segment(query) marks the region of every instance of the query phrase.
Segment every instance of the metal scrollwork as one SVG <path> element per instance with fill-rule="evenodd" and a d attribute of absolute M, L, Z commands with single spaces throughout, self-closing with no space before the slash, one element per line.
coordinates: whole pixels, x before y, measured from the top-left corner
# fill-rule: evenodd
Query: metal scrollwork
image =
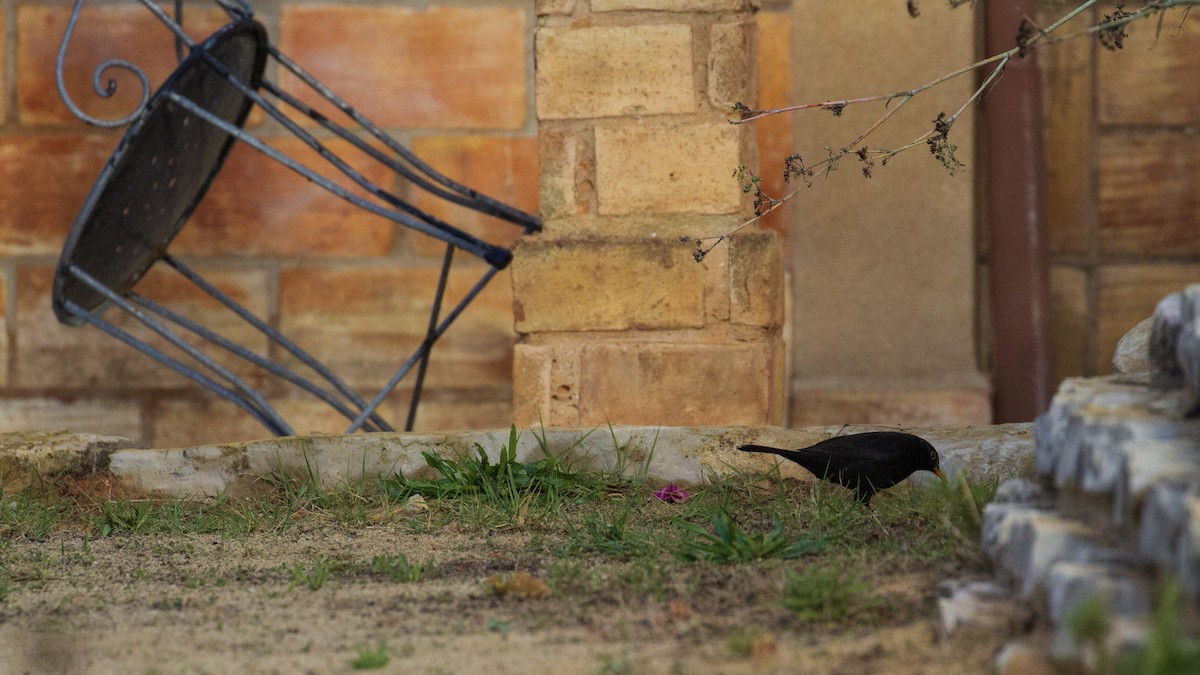
<path fill-rule="evenodd" d="M 64 74 L 64 66 L 68 44 L 71 40 L 79 18 L 84 0 L 76 0 L 57 54 L 56 67 L 56 81 L 61 98 L 73 114 L 88 123 L 97 126 L 110 128 L 123 126 L 130 123 L 141 113 L 149 99 L 151 91 L 151 85 L 148 77 L 142 69 L 127 60 L 119 59 L 106 60 L 98 65 L 93 75 L 93 86 L 96 93 L 103 98 L 109 98 L 114 95 L 117 89 L 117 82 L 111 78 L 105 80 L 106 73 L 114 69 L 120 69 L 131 73 L 138 77 L 142 86 L 141 100 L 135 110 L 128 115 L 117 119 L 105 120 L 89 115 L 76 105 L 66 90 Z"/>

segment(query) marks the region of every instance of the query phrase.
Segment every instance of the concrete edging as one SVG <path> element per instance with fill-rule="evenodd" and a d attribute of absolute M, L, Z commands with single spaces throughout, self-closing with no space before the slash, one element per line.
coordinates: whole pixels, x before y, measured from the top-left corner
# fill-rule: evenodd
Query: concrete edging
<path fill-rule="evenodd" d="M 62 431 L 0 433 L 0 489 L 8 493 L 30 488 L 58 475 L 105 475 L 122 494 L 170 498 L 204 498 L 221 494 L 237 497 L 263 492 L 272 476 L 314 477 L 326 488 L 399 472 L 409 476 L 432 476 L 422 452 L 462 457 L 479 445 L 495 460 L 509 436 L 508 429 L 434 434 L 392 433 L 296 436 L 174 449 L 145 449 L 128 439 Z M 751 442 L 790 448 L 804 447 L 834 435 L 882 429 L 886 427 L 853 425 L 791 429 L 772 427 L 682 427 L 604 426 L 586 429 L 521 430 L 516 457 L 525 462 L 542 456 L 541 438 L 550 452 L 594 469 L 644 470 L 654 480 L 687 484 L 701 483 L 714 474 L 767 470 L 778 461 L 773 457 L 737 452 L 736 445 Z M 974 479 L 1015 475 L 1033 467 L 1034 443 L 1031 423 L 969 428 L 911 430 L 927 438 L 942 454 L 944 470 L 952 477 L 964 471 Z M 782 475 L 808 479 L 812 476 L 797 466 L 784 461 Z"/>

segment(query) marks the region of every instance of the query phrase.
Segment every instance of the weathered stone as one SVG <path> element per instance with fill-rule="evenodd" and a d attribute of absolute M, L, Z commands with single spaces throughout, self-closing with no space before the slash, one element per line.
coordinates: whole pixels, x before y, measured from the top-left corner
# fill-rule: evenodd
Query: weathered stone
<path fill-rule="evenodd" d="M 994 562 L 1002 578 L 1013 582 L 1022 598 L 1029 599 L 1043 585 L 1048 571 L 1055 563 L 1076 558 L 1084 547 L 1091 546 L 1093 532 L 1082 524 L 1064 519 L 1050 511 L 1011 504 L 992 504 L 985 506 L 982 541 L 984 551 Z"/>
<path fill-rule="evenodd" d="M 120 437 L 59 431 L 0 433 L 0 494 L 11 494 L 38 487 L 48 478 L 69 474 L 89 474 L 107 468 L 112 452 L 137 446 L 135 441 Z"/>
<path fill-rule="evenodd" d="M 1112 365 L 1115 373 L 1128 375 L 1146 373 L 1150 371 L 1149 351 L 1151 328 L 1154 322 L 1154 317 L 1149 317 L 1139 323 L 1121 338 L 1113 357 Z"/>
<path fill-rule="evenodd" d="M 1077 659 L 1083 655 L 1083 645 L 1079 643 L 1069 620 L 1070 614 L 1081 603 L 1098 597 L 1107 609 L 1110 623 L 1109 645 L 1118 646 L 1125 641 L 1136 638 L 1140 631 L 1136 627 L 1144 624 L 1150 610 L 1150 598 L 1146 582 L 1123 569 L 1110 565 L 1084 564 L 1073 562 L 1059 562 L 1052 567 L 1046 581 L 1049 604 L 1049 618 L 1055 627 L 1054 654 L 1059 659 Z"/>
<path fill-rule="evenodd" d="M 1004 504 L 1014 504 L 1041 507 L 1049 507 L 1053 501 L 1053 495 L 1044 487 L 1038 483 L 1024 478 L 1014 478 L 1005 481 L 998 486 L 993 496 L 991 503 Z"/>
<path fill-rule="evenodd" d="M 953 580 L 942 583 L 939 588 L 938 608 L 943 636 L 948 636 L 960 630 L 978 629 L 985 631 L 1009 631 L 1029 621 L 1029 607 L 1015 601 L 1007 589 L 992 581 L 973 581 Z"/>
<path fill-rule="evenodd" d="M 1150 598 L 1146 582 L 1135 576 L 1131 570 L 1112 565 L 1063 561 L 1052 566 L 1047 577 L 1047 594 L 1050 619 L 1056 623 L 1062 623 L 1073 608 L 1089 597 L 1102 596 L 1113 616 L 1134 618 L 1146 615 L 1150 610 Z"/>
<path fill-rule="evenodd" d="M 1181 438 L 1200 441 L 1200 423 L 1182 418 L 1187 402 L 1183 391 L 1164 392 L 1118 376 L 1107 378 L 1075 379 L 1064 381 L 1049 410 L 1037 421 L 1037 469 L 1040 474 L 1053 476 L 1058 486 L 1079 486 L 1088 492 L 1107 493 L 1116 490 L 1130 456 L 1142 452 L 1140 445 Z"/>
<path fill-rule="evenodd" d="M 996 675 L 1057 675 L 1059 671 L 1047 655 L 1042 651 L 1028 644 L 1015 642 L 1006 644 L 998 653 L 994 663 L 994 671 Z"/>
<path fill-rule="evenodd" d="M 1200 413 L 1200 283 L 1187 286 L 1183 294 L 1183 315 L 1184 323 L 1178 337 L 1176 348 L 1176 356 L 1188 393 L 1188 404 L 1186 415 L 1192 417 Z"/>
<path fill-rule="evenodd" d="M 1143 502 L 1138 531 L 1138 551 L 1143 558 L 1163 568 L 1173 567 L 1180 556 L 1183 539 L 1190 526 L 1191 513 L 1188 500 L 1196 493 L 1196 485 L 1168 481 L 1157 484 L 1150 488 Z"/>
<path fill-rule="evenodd" d="M 1177 438 L 1169 440 L 1140 440 L 1127 446 L 1129 450 L 1117 487 L 1113 495 L 1113 507 L 1118 519 L 1127 514 L 1132 514 L 1142 505 L 1148 491 L 1160 481 L 1173 480 L 1200 482 L 1200 453 L 1195 439 Z"/>
<path fill-rule="evenodd" d="M 494 460 L 508 438 L 509 430 L 437 434 L 381 433 L 348 436 L 312 435 L 167 450 L 118 450 L 109 456 L 108 470 L 121 488 L 135 494 L 163 497 L 204 497 L 218 494 L 247 495 L 264 488 L 263 478 L 281 474 L 314 479 L 326 488 L 401 471 L 405 475 L 423 475 L 431 471 L 422 458 L 422 451 L 461 457 L 482 446 Z M 601 433 L 595 428 L 550 428 L 520 433 L 516 459 L 527 462 L 544 456 L 543 449 L 573 462 L 581 468 L 636 471 L 656 480 L 686 484 L 702 483 L 715 472 L 762 470 L 761 456 L 736 451 L 737 444 L 757 443 L 789 448 L 808 446 L 839 433 L 860 433 L 881 427 L 827 427 L 795 429 L 776 427 L 656 427 L 610 426 Z M 942 453 L 944 459 L 962 462 L 965 471 L 975 476 L 974 456 L 969 450 L 971 433 L 977 445 L 993 432 L 988 427 L 971 430 L 920 430 Z M 783 475 L 811 481 L 812 475 L 788 461 L 781 466 Z"/>
<path fill-rule="evenodd" d="M 1174 565 L 1176 574 L 1185 593 L 1194 598 L 1200 597 L 1200 498 L 1192 496 L 1187 499 L 1188 516 L 1186 525 L 1181 535 L 1177 559 Z"/>
<path fill-rule="evenodd" d="M 966 475 L 969 480 L 976 481 L 988 478 L 999 479 L 1010 478 L 1027 472 L 1033 460 L 1034 444 L 1031 423 L 1012 424 L 946 429 L 930 435 L 918 430 L 919 435 L 926 436 L 939 452 L 941 459 L 941 467 L 948 479 L 953 480 L 961 475 Z M 916 482 L 930 482 L 937 479 L 930 474 L 918 473 L 913 477 Z"/>

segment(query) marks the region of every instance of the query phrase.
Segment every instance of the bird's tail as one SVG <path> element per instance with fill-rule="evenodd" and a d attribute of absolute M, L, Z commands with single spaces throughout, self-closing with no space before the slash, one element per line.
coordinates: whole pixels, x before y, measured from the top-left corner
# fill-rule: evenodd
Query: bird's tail
<path fill-rule="evenodd" d="M 765 453 L 778 455 L 796 461 L 795 457 L 798 456 L 796 451 L 777 448 L 766 446 L 752 444 L 738 445 L 738 450 L 746 452 Z"/>

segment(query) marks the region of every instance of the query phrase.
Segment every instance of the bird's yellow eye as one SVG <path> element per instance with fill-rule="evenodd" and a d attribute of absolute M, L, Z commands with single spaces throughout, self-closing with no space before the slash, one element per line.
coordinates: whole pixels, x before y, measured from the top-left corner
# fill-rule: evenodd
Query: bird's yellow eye
<path fill-rule="evenodd" d="M 938 457 L 936 450 L 931 450 L 930 455 L 931 460 L 936 461 L 937 461 Z"/>

